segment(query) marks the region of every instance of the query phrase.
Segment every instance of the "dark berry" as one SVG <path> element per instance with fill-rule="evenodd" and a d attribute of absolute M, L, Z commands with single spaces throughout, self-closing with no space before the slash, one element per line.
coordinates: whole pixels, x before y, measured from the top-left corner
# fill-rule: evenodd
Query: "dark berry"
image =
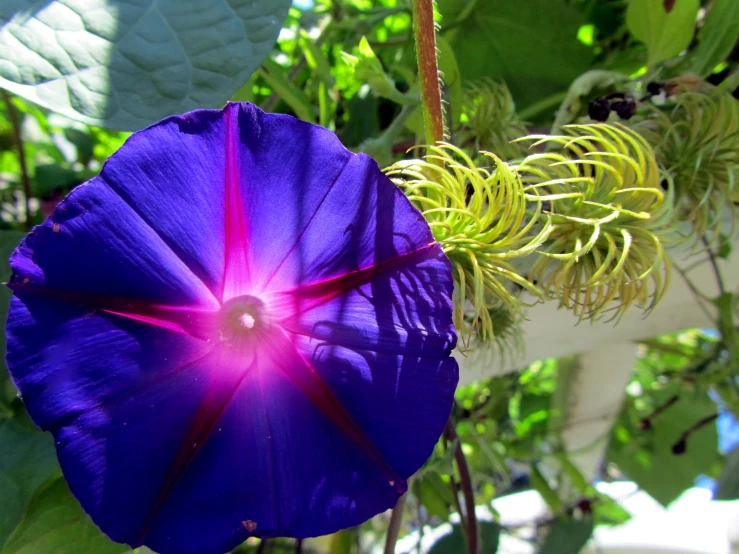
<path fill-rule="evenodd" d="M 687 449 L 686 439 L 681 439 L 672 446 L 672 453 L 677 456 L 684 455 Z"/>
<path fill-rule="evenodd" d="M 664 85 L 661 83 L 652 81 L 647 84 L 646 90 L 648 94 L 654 96 L 660 94 L 664 88 Z"/>
<path fill-rule="evenodd" d="M 611 104 L 611 109 L 616 112 L 619 117 L 626 120 L 630 119 L 636 112 L 636 104 L 633 99 L 627 99 L 622 101 L 618 101 Z"/>
<path fill-rule="evenodd" d="M 604 98 L 600 97 L 593 100 L 590 104 L 588 108 L 588 114 L 590 118 L 596 121 L 603 122 L 607 121 L 610 113 L 610 109 L 609 102 Z"/>

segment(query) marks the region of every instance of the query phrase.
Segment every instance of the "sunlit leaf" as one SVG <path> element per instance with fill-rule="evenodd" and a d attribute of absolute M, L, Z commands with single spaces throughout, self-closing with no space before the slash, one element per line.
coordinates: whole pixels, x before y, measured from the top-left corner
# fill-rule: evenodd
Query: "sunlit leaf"
<path fill-rule="evenodd" d="M 681 400 L 651 419 L 650 429 L 646 432 L 638 428 L 638 418 L 648 415 L 653 407 L 638 413 L 630 402 L 616 425 L 614 435 L 609 445 L 607 457 L 608 461 L 617 465 L 622 472 L 642 489 L 663 505 L 667 505 L 685 490 L 693 485 L 695 479 L 701 474 L 706 474 L 718 458 L 718 438 L 715 424 L 708 424 L 690 434 L 685 443 L 685 453 L 675 454 L 672 450 L 686 431 L 703 419 L 716 413 L 717 406 L 706 394 L 694 394 L 689 397 L 686 390 L 677 390 L 674 386 L 654 393 L 652 406 L 656 407 L 662 404 L 675 392 L 680 392 Z"/>
<path fill-rule="evenodd" d="M 0 87 L 67 116 L 86 123 L 123 130 L 137 130 L 166 116 L 202 107 L 220 107 L 251 75 L 274 44 L 290 6 L 290 0 L 222 0 L 206 3 L 195 0 L 83 0 L 37 2 L 33 0 L 15 0 L 0 3 Z"/>
<path fill-rule="evenodd" d="M 648 52 L 648 66 L 678 55 L 689 45 L 694 33 L 697 14 L 700 6 L 699 0 L 677 0 L 669 11 L 663 0 L 629 0 L 626 18 L 628 29 L 635 38 L 646 44 Z"/>
<path fill-rule="evenodd" d="M 723 61 L 730 53 L 739 38 L 739 3 L 735 0 L 714 0 L 698 35 L 698 44 L 693 53 L 692 71 L 702 76 L 710 74 L 714 67 Z"/>
<path fill-rule="evenodd" d="M 449 485 L 443 482 L 438 473 L 432 472 L 427 472 L 420 481 L 418 489 L 418 497 L 430 514 L 438 517 L 443 520 L 447 520 L 450 513 L 450 508 L 454 502 L 454 498 Z"/>

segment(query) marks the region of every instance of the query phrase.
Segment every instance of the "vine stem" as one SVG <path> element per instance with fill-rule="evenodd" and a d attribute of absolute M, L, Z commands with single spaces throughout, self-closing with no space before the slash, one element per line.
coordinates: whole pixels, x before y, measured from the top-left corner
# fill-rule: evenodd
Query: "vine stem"
<path fill-rule="evenodd" d="M 31 188 L 31 180 L 26 162 L 25 147 L 22 139 L 21 126 L 14 107 L 11 102 L 10 95 L 4 90 L 2 90 L 2 96 L 8 113 L 8 117 L 12 128 L 13 136 L 17 152 L 21 171 L 21 180 L 24 196 L 24 204 L 25 226 L 27 232 L 31 230 L 32 224 L 30 208 Z"/>
<path fill-rule="evenodd" d="M 726 291 L 722 275 L 715 257 L 708 240 L 704 237 L 701 238 L 709 258 L 709 261 L 712 267 L 716 281 L 719 293 L 721 295 L 725 294 Z"/>
<path fill-rule="evenodd" d="M 431 146 L 444 140 L 444 127 L 436 44 L 433 0 L 413 0 L 413 25 L 415 40 L 424 119 L 424 125 L 426 142 Z"/>
<path fill-rule="evenodd" d="M 468 550 L 468 554 L 478 554 L 478 542 L 477 523 L 475 509 L 475 502 L 470 471 L 458 436 L 451 415 L 445 427 L 444 432 L 445 439 L 454 445 L 454 454 L 460 477 L 460 485 L 463 492 L 465 504 L 467 532 L 466 534 Z"/>
<path fill-rule="evenodd" d="M 403 514 L 407 499 L 408 493 L 404 493 L 399 499 L 395 507 L 393 508 L 390 521 L 388 527 L 387 536 L 384 550 L 384 554 L 394 554 L 397 540 L 398 539 L 401 526 Z"/>

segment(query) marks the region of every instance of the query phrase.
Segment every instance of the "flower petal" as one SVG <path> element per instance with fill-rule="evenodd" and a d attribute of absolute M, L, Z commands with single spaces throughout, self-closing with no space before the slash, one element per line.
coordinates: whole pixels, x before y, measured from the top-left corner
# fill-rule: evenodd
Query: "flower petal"
<path fill-rule="evenodd" d="M 394 505 L 410 477 L 432 451 L 451 407 L 458 369 L 450 354 L 456 340 L 451 320 L 451 268 L 421 215 L 368 157 L 347 152 L 332 133 L 286 116 L 265 114 L 253 106 L 230 104 L 222 111 L 200 111 L 168 119 L 135 135 L 105 165 L 100 177 L 74 191 L 44 224 L 33 231 L 12 258 L 14 295 L 8 321 L 8 363 L 33 420 L 55 434 L 61 464 L 71 489 L 96 523 L 114 539 L 134 545 L 146 544 L 163 553 L 207 553 L 228 551 L 249 535 L 302 537 L 328 533 L 359 523 Z"/>
<path fill-rule="evenodd" d="M 34 294 L 16 292 L 11 301 L 7 329 L 7 362 L 31 416 L 40 427 L 46 430 L 57 430 L 82 413 L 100 406 L 119 397 L 138 393 L 150 386 L 168 378 L 212 350 L 212 344 L 156 326 L 148 325 L 110 314 L 100 313 L 62 301 Z"/>
<path fill-rule="evenodd" d="M 293 336 L 296 346 L 347 412 L 403 479 L 413 473 L 428 457 L 447 420 L 458 378 L 456 361 L 448 355 L 457 343 L 451 319 L 451 295 L 452 283 L 447 261 L 437 244 L 431 256 L 419 262 L 409 264 L 283 322 L 283 327 Z"/>
<path fill-rule="evenodd" d="M 274 274 L 283 264 L 286 258 L 303 256 L 308 240 L 304 236 L 306 228 L 315 226 L 317 215 L 324 212 L 328 195 L 338 187 L 346 189 L 349 181 L 340 182 L 346 173 L 347 166 L 359 158 L 343 147 L 335 135 L 327 130 L 285 115 L 267 114 L 250 105 L 243 104 L 239 106 L 238 117 L 241 144 L 238 151 L 243 199 L 250 237 L 250 255 L 254 265 L 251 272 L 255 290 L 264 290 Z M 324 233 L 341 234 L 343 229 L 324 226 Z M 351 184 L 363 188 L 363 180 L 357 179 Z"/>
<path fill-rule="evenodd" d="M 155 301 L 163 305 L 199 307 L 203 309 L 218 309 L 218 303 L 210 291 L 197 276 L 193 274 L 175 253 L 160 237 L 157 230 L 141 219 L 123 199 L 99 177 L 75 189 L 57 208 L 48 220 L 33 230 L 11 257 L 12 276 L 9 284 L 12 289 L 28 288 L 91 295 L 107 295 L 123 300 Z"/>
<path fill-rule="evenodd" d="M 138 546 L 147 541 L 151 529 L 161 524 L 160 514 L 172 501 L 171 496 L 211 435 L 218 432 L 220 415 L 228 407 L 242 377 L 234 373 L 225 375 L 216 371 L 219 354 L 211 353 L 182 366 L 165 378 L 137 390 L 136 394 L 120 395 L 84 412 L 54 433 L 61 466 L 72 491 L 95 522 L 114 540 Z M 217 551 L 214 546 L 225 540 L 223 536 L 211 536 L 204 527 L 198 527 L 209 542 L 207 552 Z M 184 521 L 177 526 L 170 526 L 166 531 L 180 542 Z M 185 551 L 187 547 L 180 543 L 178 549 L 165 551 Z M 194 497 L 188 502 L 198 502 Z"/>
<path fill-rule="evenodd" d="M 199 110 L 180 116 L 174 116 L 130 137 L 122 148 L 105 163 L 100 176 L 161 238 L 192 272 L 200 278 L 219 299 L 223 285 L 225 258 L 226 181 L 227 159 L 225 153 L 227 120 L 221 110 Z"/>
<path fill-rule="evenodd" d="M 145 543 L 160 552 L 196 553 L 228 551 L 252 534 L 264 537 L 284 536 L 305 537 L 330 533 L 337 529 L 358 524 L 375 514 L 392 507 L 405 489 L 405 483 L 390 483 L 386 474 L 346 432 L 327 413 L 316 406 L 314 397 L 305 391 L 312 385 L 295 386 L 306 374 L 307 368 L 297 355 L 286 355 L 277 360 L 265 356 L 257 359 L 256 365 L 243 381 L 218 423 L 218 429 L 203 446 L 148 532 Z"/>
<path fill-rule="evenodd" d="M 375 161 L 364 155 L 354 155 L 349 160 L 308 220 L 301 224 L 296 223 L 302 212 L 299 204 L 286 194 L 280 201 L 259 213 L 285 236 L 290 235 L 289 248 L 282 250 L 282 260 L 275 269 L 262 268 L 267 277 L 266 285 L 272 290 L 284 290 L 341 276 L 362 269 L 366 269 L 423 249 L 434 242 L 431 232 L 420 214 L 393 183 L 379 171 Z M 266 234 L 258 239 L 255 234 L 255 244 L 269 244 L 271 235 Z"/>

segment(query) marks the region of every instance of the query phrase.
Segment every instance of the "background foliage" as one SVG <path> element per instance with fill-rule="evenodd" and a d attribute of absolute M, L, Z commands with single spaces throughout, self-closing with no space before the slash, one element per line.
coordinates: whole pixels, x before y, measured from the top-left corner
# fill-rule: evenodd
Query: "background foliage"
<path fill-rule="evenodd" d="M 739 109 L 735 98 L 739 77 L 739 4 L 733 0 L 438 0 L 438 46 L 448 141 L 460 150 L 446 150 L 446 167 L 470 167 L 449 182 L 448 197 L 468 211 L 454 226 L 484 220 L 485 239 L 462 228 L 467 251 L 444 243 L 458 273 L 457 319 L 471 349 L 494 340 L 502 351 L 524 348 L 515 326 L 524 312 L 521 300 L 551 297 L 587 317 L 596 317 L 607 306 L 649 308 L 666 284 L 669 261 L 660 248 L 688 236 L 713 259 L 730 256 L 735 203 L 739 168 Z M 129 134 L 165 116 L 197 107 L 218 107 L 229 99 L 254 102 L 265 110 L 288 113 L 334 130 L 348 148 L 369 153 L 408 183 L 437 180 L 409 149 L 425 143 L 410 0 L 318 0 L 302 7 L 281 1 L 177 2 L 167 0 L 86 2 L 47 2 L 14 0 L 0 4 L 0 251 L 3 279 L 8 277 L 7 257 L 28 228 L 42 221 L 71 188 L 92 177 Z M 433 554 L 464 552 L 469 541 L 462 503 L 474 492 L 474 503 L 491 517 L 477 523 L 481 552 L 493 554 L 505 533 L 533 543 L 540 554 L 578 552 L 598 525 L 618 525 L 630 516 L 593 486 L 599 481 L 631 480 L 666 506 L 701 476 L 717 479 L 716 499 L 739 499 L 739 451 L 719 451 L 715 419 L 739 412 L 739 342 L 735 322 L 735 283 L 722 283 L 723 295 L 712 299 L 717 331 L 692 330 L 651 340 L 642 345 L 626 398 L 609 435 L 591 448 L 604 448 L 604 460 L 596 476 L 581 475 L 560 440 L 566 421 L 561 400 L 574 359 L 547 359 L 515 372 L 459 388 L 453 414 L 456 430 L 441 439 L 433 456 L 413 479 L 410 493 L 398 510 L 401 535 L 420 535 L 450 520 L 455 526 L 430 549 Z M 59 472 L 50 437 L 34 429 L 4 368 L 0 370 L 0 554 L 111 553 L 127 551 L 100 534 L 71 496 Z M 358 527 L 302 544 L 280 539 L 243 544 L 237 551 L 364 553 L 387 539 L 388 513 Z M 626 149 L 609 151 L 589 127 L 582 132 L 602 162 L 601 174 L 581 163 L 565 186 L 552 160 L 587 159 L 579 144 L 552 138 L 531 150 L 528 143 L 510 142 L 528 135 L 558 134 L 569 123 L 593 123 L 593 119 L 631 127 L 641 136 L 630 148 L 627 128 L 603 139 Z M 491 500 L 535 488 L 550 508 L 550 517 L 514 529 L 500 525 Z M 485 210 L 508 207 L 518 197 L 522 217 Z M 445 213 L 428 221 L 452 226 Z M 620 178 L 636 167 L 631 186 Z M 686 233 L 675 230 L 683 220 L 692 226 Z M 478 258 L 454 257 L 473 249 Z M 651 280 L 642 290 L 632 287 L 642 279 Z M 541 174 L 529 171 L 542 160 Z M 464 464 L 471 476 L 465 488 Z M 605 189 L 617 196 L 596 196 Z M 10 294 L 3 289 L 4 310 Z"/>

